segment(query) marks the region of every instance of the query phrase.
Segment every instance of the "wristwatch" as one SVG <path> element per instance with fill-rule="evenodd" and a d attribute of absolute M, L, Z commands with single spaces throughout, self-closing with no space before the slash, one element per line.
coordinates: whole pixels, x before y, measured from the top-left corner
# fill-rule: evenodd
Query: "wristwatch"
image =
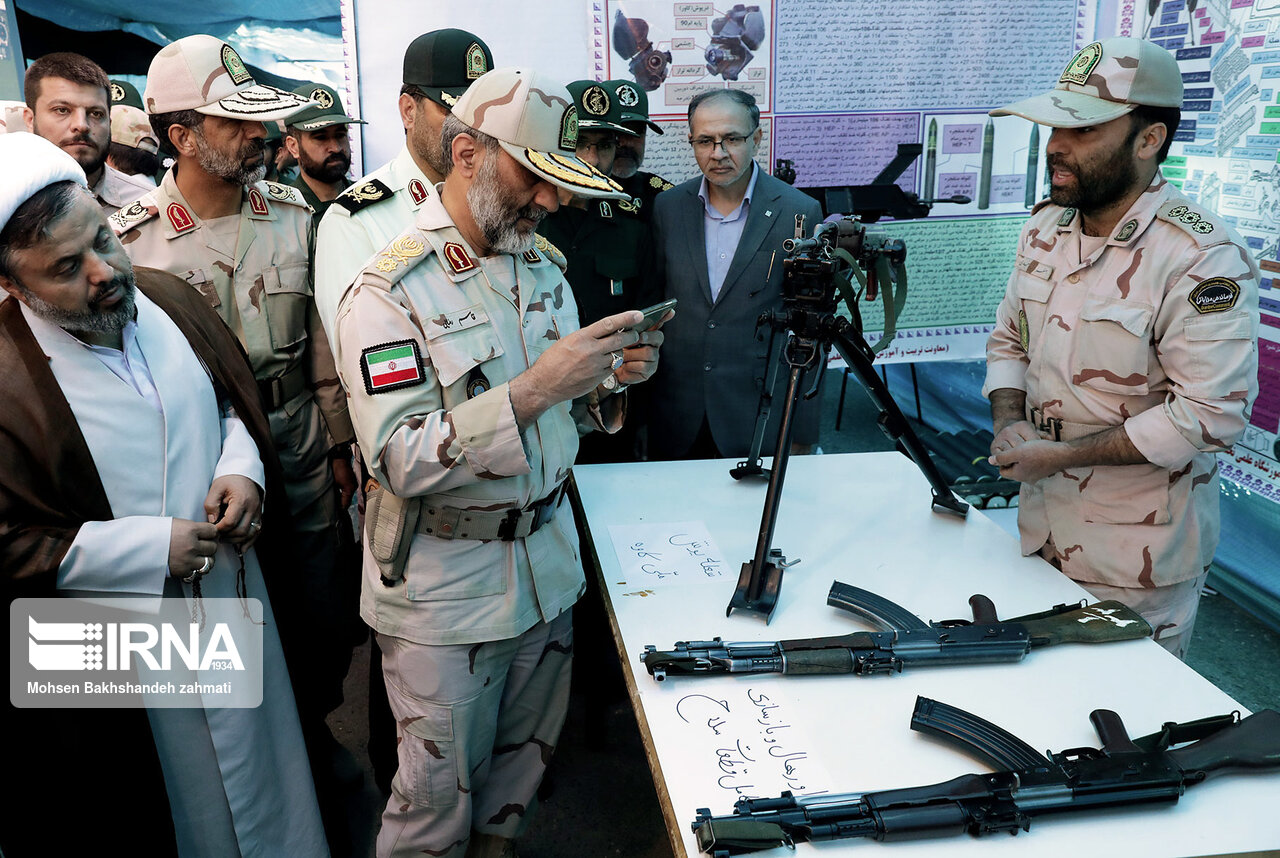
<path fill-rule="evenodd" d="M 604 389 L 613 393 L 619 393 L 627 389 L 628 385 L 620 383 L 615 373 L 611 373 L 602 381 L 601 385 Z"/>

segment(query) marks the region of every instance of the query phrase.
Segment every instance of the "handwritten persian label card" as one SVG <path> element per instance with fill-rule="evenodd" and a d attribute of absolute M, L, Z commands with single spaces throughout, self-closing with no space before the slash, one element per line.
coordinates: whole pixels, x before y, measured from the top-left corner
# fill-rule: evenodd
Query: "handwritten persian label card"
<path fill-rule="evenodd" d="M 620 584 L 650 588 L 737 578 L 702 521 L 688 522 L 648 523 L 628 525 L 610 525 L 609 530 L 621 572 Z"/>

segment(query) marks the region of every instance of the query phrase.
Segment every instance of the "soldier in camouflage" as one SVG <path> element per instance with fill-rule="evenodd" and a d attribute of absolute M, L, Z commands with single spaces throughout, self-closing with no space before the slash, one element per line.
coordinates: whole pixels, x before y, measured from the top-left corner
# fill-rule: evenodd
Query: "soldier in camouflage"
<path fill-rule="evenodd" d="M 565 716 L 571 663 L 570 609 L 585 587 L 571 509 L 562 499 L 581 431 L 618 429 L 627 400 L 604 380 L 633 384 L 651 377 L 662 333 L 627 330 L 643 318 L 638 311 L 618 313 L 580 330 L 573 293 L 563 278 L 564 256 L 533 231 L 544 214 L 558 208 L 557 187 L 585 197 L 623 199 L 619 186 L 575 157 L 578 114 L 566 89 L 527 69 L 493 70 L 473 83 L 445 120 L 442 143 L 453 164 L 441 188 L 372 259 L 340 299 L 334 325 L 339 371 L 347 388 L 359 442 L 377 484 L 368 498 L 362 612 L 382 647 L 386 686 L 400 729 L 398 768 L 377 843 L 377 854 L 492 857 L 515 854 L 512 841 L 529 823 L 536 793 Z"/>
<path fill-rule="evenodd" d="M 403 83 L 398 104 L 405 132 L 405 146 L 392 161 L 353 183 L 336 201 L 318 227 L 316 257 L 316 298 L 325 324 L 330 325 L 336 313 L 338 299 L 369 259 L 409 223 L 448 171 L 448 163 L 440 149 L 440 128 L 450 108 L 473 81 L 494 67 L 491 53 L 483 41 L 471 33 L 457 29 L 443 29 L 422 34 L 409 45 L 403 59 Z"/>
<path fill-rule="evenodd" d="M 1198 600 L 1219 537 L 1217 454 L 1243 434 L 1257 389 L 1258 273 L 1240 238 L 1218 217 L 1187 199 L 1159 173 L 1178 122 L 1183 89 L 1177 62 L 1165 49 L 1139 39 L 1117 38 L 1089 44 L 1072 59 L 1054 91 L 991 112 L 1022 116 L 1055 129 L 1047 146 L 1051 196 L 1035 208 L 1019 239 L 1017 260 L 988 345 L 985 393 L 991 400 L 994 429 L 991 462 L 1022 483 L 1018 520 L 1024 554 L 1039 553 L 1100 599 L 1115 598 L 1140 611 L 1156 631 L 1156 640 L 1180 657 L 1186 653 Z"/>
<path fill-rule="evenodd" d="M 310 209 L 296 189 L 263 180 L 265 125 L 310 103 L 303 96 L 256 84 L 233 47 L 215 38 L 197 34 L 164 47 L 151 62 L 144 98 L 157 135 L 177 158 L 159 186 L 109 219 L 134 263 L 175 273 L 204 295 L 245 348 L 259 386 L 285 476 L 285 487 L 299 543 L 299 563 L 287 573 L 296 593 L 298 614 L 309 632 L 306 655 L 290 665 L 326 825 L 342 819 L 339 782 L 355 768 L 324 725 L 324 715 L 342 702 L 342 684 L 358 633 L 358 576 L 347 508 L 356 487 L 349 451 L 354 434 L 331 352 L 313 300 L 309 267 Z M 335 759 L 349 766 L 339 773 Z"/>

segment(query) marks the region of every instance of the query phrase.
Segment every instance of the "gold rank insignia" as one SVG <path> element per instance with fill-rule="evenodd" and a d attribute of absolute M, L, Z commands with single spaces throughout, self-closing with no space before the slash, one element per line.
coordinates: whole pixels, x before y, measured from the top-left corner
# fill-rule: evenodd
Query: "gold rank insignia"
<path fill-rule="evenodd" d="M 389 273 L 394 271 L 402 264 L 408 265 L 410 260 L 420 256 L 424 253 L 426 245 L 419 239 L 411 235 L 398 237 L 387 249 L 380 254 L 373 266 L 382 273 Z"/>
<path fill-rule="evenodd" d="M 567 260 L 563 253 L 552 243 L 540 234 L 535 234 L 535 248 L 542 253 L 543 256 L 555 264 L 563 270 L 567 264 Z"/>
<path fill-rule="evenodd" d="M 649 183 L 651 187 L 663 191 L 670 189 L 675 186 L 671 183 L 658 176 L 655 175 L 650 177 Z"/>
<path fill-rule="evenodd" d="M 353 214 L 367 206 L 391 197 L 392 193 L 391 189 L 380 180 L 372 179 L 350 186 L 334 200 Z"/>
<path fill-rule="evenodd" d="M 443 255 L 454 274 L 460 274 L 474 270 L 477 266 L 463 245 L 455 242 L 447 242 L 443 248 Z"/>

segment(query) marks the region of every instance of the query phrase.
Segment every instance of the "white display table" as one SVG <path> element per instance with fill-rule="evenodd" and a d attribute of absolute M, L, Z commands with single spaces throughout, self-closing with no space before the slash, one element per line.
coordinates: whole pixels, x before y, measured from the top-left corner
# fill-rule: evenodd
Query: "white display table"
<path fill-rule="evenodd" d="M 1150 640 L 1090 646 L 1066 645 L 1034 651 L 1017 664 L 914 669 L 892 676 L 850 677 L 717 676 L 653 681 L 637 658 L 647 643 L 667 651 L 678 640 L 758 641 L 840 634 L 871 628 L 856 617 L 825 605 L 831 582 L 837 579 L 892 599 L 926 620 L 970 617 L 967 599 L 979 591 L 990 597 L 1004 618 L 1090 597 L 1040 558 L 1021 558 L 1016 541 L 975 509 L 964 519 L 929 511 L 930 487 L 910 460 L 895 453 L 791 457 L 772 545 L 798 564 L 786 571 L 773 621 L 736 611 L 724 616 L 741 566 L 754 555 L 766 487 L 763 479 L 736 482 L 728 476 L 729 460 L 575 467 L 616 640 L 620 642 L 629 690 L 676 855 L 698 855 L 690 824 L 698 807 L 728 815 L 737 796 L 777 795 L 783 788 L 801 792 L 866 792 L 934 783 L 987 768 L 958 749 L 908 729 L 917 694 L 957 706 L 999 725 L 1038 749 L 1056 751 L 1100 744 L 1087 717 L 1095 707 L 1116 710 L 1134 737 L 1156 732 L 1165 721 L 1188 721 L 1244 708 Z M 1089 855 L 1198 856 L 1280 848 L 1280 772 L 1215 779 L 1189 790 L 1178 803 L 1037 819 L 1028 833 L 879 844 L 850 840 L 798 845 L 799 856 L 950 855 L 1085 856 Z M 661 574 L 669 565 L 635 559 L 659 548 L 694 552 L 708 574 Z M 715 546 L 696 544 L 697 522 L 704 524 Z M 630 544 L 615 547 L 610 528 L 638 526 L 615 532 Z M 757 854 L 781 858 L 788 849 Z"/>

